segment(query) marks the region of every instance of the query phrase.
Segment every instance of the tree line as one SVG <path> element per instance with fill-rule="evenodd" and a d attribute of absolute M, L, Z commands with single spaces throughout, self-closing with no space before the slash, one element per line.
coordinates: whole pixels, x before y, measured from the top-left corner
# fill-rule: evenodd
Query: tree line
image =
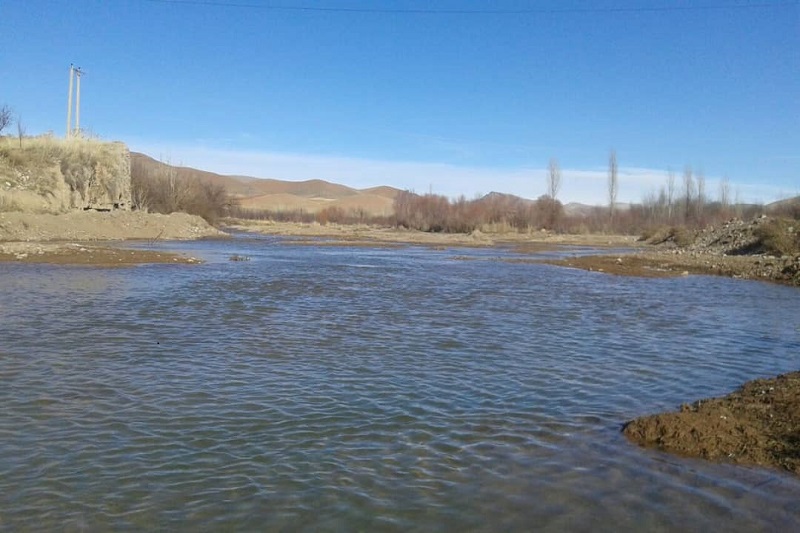
<path fill-rule="evenodd" d="M 545 230 L 568 233 L 616 233 L 639 234 L 666 226 L 694 229 L 735 217 L 752 217 L 764 212 L 763 205 L 743 205 L 732 191 L 728 179 L 721 180 L 716 196 L 710 192 L 704 175 L 686 167 L 680 180 L 670 170 L 665 182 L 657 191 L 646 195 L 641 203 L 623 206 L 618 203 L 619 183 L 619 166 L 616 151 L 610 150 L 608 159 L 607 202 L 605 206 L 586 207 L 568 214 L 558 197 L 562 184 L 562 173 L 557 158 L 550 159 L 545 176 L 546 193 L 532 201 L 508 194 L 492 193 L 469 201 L 463 196 L 455 199 L 431 193 L 423 194 L 407 191 L 399 192 L 394 200 L 392 217 L 372 217 L 365 213 L 332 208 L 315 213 L 300 211 L 254 211 L 234 208 L 230 214 L 244 218 L 257 218 L 286 221 L 329 223 L 365 223 L 387 225 L 428 232 L 468 233 L 477 230 L 496 232 Z M 800 204 L 788 204 L 785 215 L 800 218 Z"/>

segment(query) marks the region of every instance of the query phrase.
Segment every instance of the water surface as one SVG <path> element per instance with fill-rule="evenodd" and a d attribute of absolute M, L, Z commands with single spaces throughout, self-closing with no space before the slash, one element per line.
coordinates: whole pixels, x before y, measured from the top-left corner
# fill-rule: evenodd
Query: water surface
<path fill-rule="evenodd" d="M 619 432 L 624 421 L 704 397 L 724 394 L 749 379 L 800 369 L 800 293 L 792 288 L 720 278 L 637 279 L 503 260 L 517 256 L 506 250 L 434 250 L 412 247 L 383 249 L 290 245 L 277 238 L 240 238 L 229 242 L 162 243 L 208 260 L 205 265 L 159 265 L 114 269 L 2 264 L 0 277 L 0 530 L 410 530 L 414 531 L 583 530 L 786 530 L 799 527 L 800 480 L 780 472 L 683 459 L 632 446 Z M 232 253 L 251 257 L 247 262 L 228 262 Z"/>

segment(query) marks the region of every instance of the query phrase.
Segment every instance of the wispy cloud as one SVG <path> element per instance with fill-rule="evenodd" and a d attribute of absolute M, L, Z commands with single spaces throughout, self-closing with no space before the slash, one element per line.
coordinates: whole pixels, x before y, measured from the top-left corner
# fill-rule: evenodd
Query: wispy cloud
<path fill-rule="evenodd" d="M 546 150 L 550 148 L 539 146 L 530 146 L 519 144 L 494 142 L 483 140 L 457 138 L 414 133 L 402 133 L 400 134 L 410 140 L 421 149 L 440 153 L 445 156 L 454 156 L 462 160 L 508 155 L 518 158 L 529 154 L 535 150 Z"/>
<path fill-rule="evenodd" d="M 130 142 L 131 149 L 181 165 L 189 166 L 222 174 L 239 175 L 295 181 L 322 179 L 360 189 L 383 185 L 424 193 L 429 191 L 451 197 L 464 196 L 471 198 L 494 191 L 519 195 L 526 198 L 535 198 L 545 193 L 546 169 L 529 167 L 505 168 L 470 166 L 428 162 L 396 161 L 312 154 L 225 149 L 211 149 L 196 145 L 136 143 Z M 562 187 L 559 197 L 563 202 L 577 202 L 600 205 L 607 201 L 607 171 L 595 169 L 566 169 L 562 170 Z M 657 191 L 666 181 L 667 171 L 643 168 L 620 168 L 618 202 L 639 202 L 647 194 Z M 731 183 L 732 192 L 738 191 L 741 201 L 768 202 L 789 196 L 792 192 L 770 186 Z M 707 195 L 714 197 L 719 187 L 719 178 L 707 177 Z"/>

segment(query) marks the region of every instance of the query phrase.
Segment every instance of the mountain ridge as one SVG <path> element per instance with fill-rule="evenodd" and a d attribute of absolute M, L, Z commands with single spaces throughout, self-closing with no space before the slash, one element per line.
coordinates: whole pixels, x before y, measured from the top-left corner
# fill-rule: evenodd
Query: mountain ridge
<path fill-rule="evenodd" d="M 170 167 L 181 177 L 203 180 L 221 186 L 246 209 L 271 211 L 291 211 L 302 210 L 313 214 L 327 208 L 336 207 L 347 211 L 354 210 L 377 216 L 388 216 L 392 214 L 394 198 L 403 190 L 385 185 L 359 189 L 321 179 L 294 181 L 239 175 L 226 175 L 184 166 L 174 166 L 157 160 L 143 153 L 131 152 L 132 164 L 143 164 L 151 170 Z M 572 202 L 564 204 L 564 213 L 569 216 L 588 216 L 601 206 Z M 507 193 L 492 191 L 479 199 L 511 202 L 526 205 L 537 201 Z M 800 204 L 800 195 L 767 204 L 763 207 L 769 212 Z M 640 204 L 632 203 L 617 203 L 617 209 L 623 211 Z"/>

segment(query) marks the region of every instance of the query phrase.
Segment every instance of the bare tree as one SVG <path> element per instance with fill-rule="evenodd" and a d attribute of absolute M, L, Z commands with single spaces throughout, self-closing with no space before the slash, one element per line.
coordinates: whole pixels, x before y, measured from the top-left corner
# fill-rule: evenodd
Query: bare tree
<path fill-rule="evenodd" d="M 557 159 L 551 158 L 549 162 L 547 181 L 547 190 L 548 196 L 555 201 L 561 186 L 561 171 Z"/>
<path fill-rule="evenodd" d="M 5 105 L 0 108 L 0 134 L 6 128 L 13 122 L 13 116 L 12 111 L 10 107 Z"/>
<path fill-rule="evenodd" d="M 185 180 L 179 178 L 177 168 L 171 164 L 169 160 L 161 161 L 158 172 L 159 179 L 163 185 L 161 190 L 164 192 L 163 203 L 168 213 L 185 210 L 185 201 L 189 195 L 189 183 Z"/>
<path fill-rule="evenodd" d="M 618 166 L 616 152 L 612 149 L 610 153 L 609 160 L 608 189 L 608 194 L 610 214 L 610 218 L 613 223 L 617 199 L 618 187 Z"/>
<path fill-rule="evenodd" d="M 719 198 L 722 216 L 727 217 L 729 213 L 731 200 L 730 195 L 730 185 L 728 177 L 724 177 L 720 183 L 719 188 Z"/>
<path fill-rule="evenodd" d="M 26 128 L 23 122 L 21 117 L 18 117 L 16 122 L 17 126 L 17 135 L 19 140 L 19 144 L 20 150 L 22 147 L 22 141 L 26 133 Z"/>
<path fill-rule="evenodd" d="M 675 176 L 674 172 L 670 169 L 668 173 L 667 185 L 666 192 L 667 212 L 668 220 L 671 221 L 673 216 L 673 210 L 675 199 L 675 193 L 676 187 Z"/>
<path fill-rule="evenodd" d="M 743 213 L 743 208 L 742 204 L 740 190 L 738 186 L 735 190 L 734 203 L 734 212 L 737 217 L 741 217 Z"/>
<path fill-rule="evenodd" d="M 561 210 L 561 206 L 556 199 L 561 186 L 561 171 L 557 159 L 551 158 L 548 165 L 547 186 L 546 217 L 546 221 L 545 225 L 550 229 L 554 229 L 557 224 Z"/>
<path fill-rule="evenodd" d="M 706 182 L 704 174 L 701 170 L 697 175 L 696 181 L 697 185 L 697 195 L 696 208 L 698 219 L 702 225 L 703 222 L 703 217 L 704 213 L 705 205 L 707 201 L 706 196 Z"/>
<path fill-rule="evenodd" d="M 693 175 L 691 167 L 687 166 L 684 171 L 683 179 L 684 187 L 684 218 L 687 223 L 691 217 L 694 198 L 694 192 L 695 188 Z"/>

